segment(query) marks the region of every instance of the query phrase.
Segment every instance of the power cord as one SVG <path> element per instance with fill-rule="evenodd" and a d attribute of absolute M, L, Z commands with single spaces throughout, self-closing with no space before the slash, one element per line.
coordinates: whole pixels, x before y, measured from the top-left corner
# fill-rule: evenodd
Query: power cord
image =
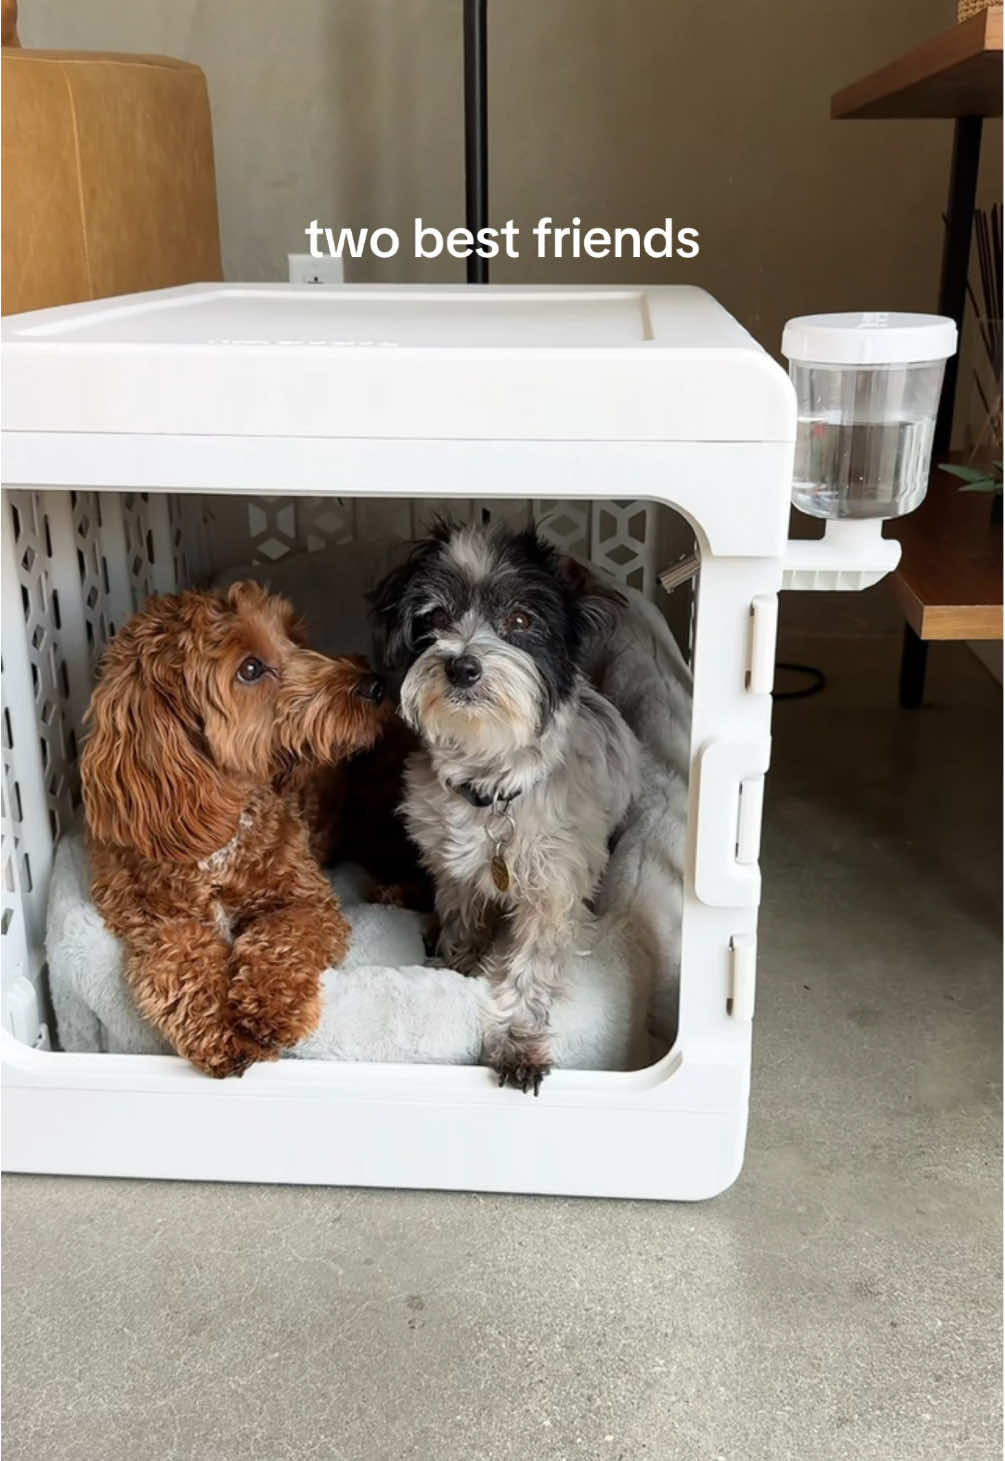
<path fill-rule="evenodd" d="M 772 695 L 774 700 L 791 700 L 809 697 L 818 693 L 826 687 L 826 678 L 822 671 L 815 667 L 798 663 L 777 661 L 775 665 L 776 676 L 779 671 L 805 676 L 810 679 L 810 683 L 800 688 L 784 691 L 773 690 Z"/>

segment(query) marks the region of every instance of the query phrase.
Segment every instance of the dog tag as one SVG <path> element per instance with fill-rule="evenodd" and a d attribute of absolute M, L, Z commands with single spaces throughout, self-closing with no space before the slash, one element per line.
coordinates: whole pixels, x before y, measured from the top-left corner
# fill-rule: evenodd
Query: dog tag
<path fill-rule="evenodd" d="M 492 858 L 490 866 L 491 874 L 494 884 L 498 891 L 505 893 L 509 890 L 511 881 L 508 865 L 501 851 L 497 851 Z"/>

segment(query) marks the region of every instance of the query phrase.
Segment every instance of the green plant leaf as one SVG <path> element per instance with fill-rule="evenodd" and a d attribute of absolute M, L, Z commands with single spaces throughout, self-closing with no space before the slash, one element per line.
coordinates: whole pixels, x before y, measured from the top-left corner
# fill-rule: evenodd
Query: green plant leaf
<path fill-rule="evenodd" d="M 993 480 L 986 467 L 976 468 L 957 464 L 941 463 L 940 469 L 968 483 L 979 483 L 988 480 Z"/>
<path fill-rule="evenodd" d="M 958 489 L 961 492 L 974 492 L 988 494 L 1002 493 L 1002 461 L 995 461 L 989 466 L 977 467 L 947 463 L 938 464 L 942 470 L 960 479 L 965 484 Z"/>

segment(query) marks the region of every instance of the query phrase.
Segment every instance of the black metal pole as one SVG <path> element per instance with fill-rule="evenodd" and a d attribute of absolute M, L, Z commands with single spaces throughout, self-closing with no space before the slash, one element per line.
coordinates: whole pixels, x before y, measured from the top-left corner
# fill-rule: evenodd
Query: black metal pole
<path fill-rule="evenodd" d="M 463 0 L 465 152 L 466 226 L 474 234 L 488 223 L 487 62 L 486 19 L 487 0 Z M 467 261 L 467 283 L 484 284 L 488 282 L 488 262 L 472 252 Z"/>
<path fill-rule="evenodd" d="M 961 331 L 964 312 L 982 134 L 982 117 L 970 116 L 956 119 L 939 295 L 939 312 L 954 319 Z M 958 352 L 946 362 L 943 387 L 934 435 L 934 451 L 941 454 L 949 449 L 952 430 L 959 357 Z"/>

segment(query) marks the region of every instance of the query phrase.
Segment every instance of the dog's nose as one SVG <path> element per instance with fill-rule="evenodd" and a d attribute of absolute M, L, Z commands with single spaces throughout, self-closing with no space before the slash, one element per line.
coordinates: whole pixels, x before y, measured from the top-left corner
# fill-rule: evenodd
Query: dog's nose
<path fill-rule="evenodd" d="M 354 693 L 357 697 L 378 704 L 383 700 L 385 691 L 384 682 L 379 676 L 369 676 L 360 680 L 355 686 Z"/>
<path fill-rule="evenodd" d="M 482 672 L 481 664 L 476 657 L 470 654 L 463 654 L 446 661 L 445 670 L 447 677 L 451 683 L 458 687 L 469 686 L 475 683 L 480 679 Z"/>

